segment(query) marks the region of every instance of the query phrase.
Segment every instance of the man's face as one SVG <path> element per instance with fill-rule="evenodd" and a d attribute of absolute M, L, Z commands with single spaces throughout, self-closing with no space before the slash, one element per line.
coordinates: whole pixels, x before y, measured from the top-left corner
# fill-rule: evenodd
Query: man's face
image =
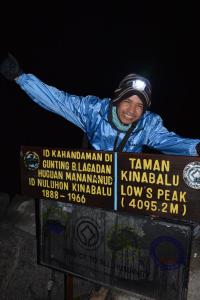
<path fill-rule="evenodd" d="M 134 95 L 130 97 L 121 101 L 117 106 L 117 113 L 120 120 L 123 124 L 127 125 L 132 124 L 132 123 L 137 121 L 141 116 L 143 114 L 144 108 L 143 104 L 141 100 L 138 95 Z"/>

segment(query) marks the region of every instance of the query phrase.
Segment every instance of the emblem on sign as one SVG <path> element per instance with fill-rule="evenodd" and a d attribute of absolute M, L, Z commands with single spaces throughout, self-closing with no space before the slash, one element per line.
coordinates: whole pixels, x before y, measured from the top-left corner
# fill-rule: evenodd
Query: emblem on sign
<path fill-rule="evenodd" d="M 79 219 L 76 225 L 75 232 L 75 236 L 79 243 L 82 247 L 88 250 L 93 250 L 99 247 L 100 242 L 101 242 L 99 230 L 98 226 L 95 221 L 89 218 L 83 218 Z"/>
<path fill-rule="evenodd" d="M 186 184 L 190 187 L 194 189 L 200 189 L 200 162 L 192 162 L 187 165 L 186 166 L 183 171 L 183 178 Z"/>
<path fill-rule="evenodd" d="M 38 154 L 36 152 L 28 151 L 24 156 L 24 161 L 25 167 L 29 170 L 34 170 L 38 169 L 40 160 Z"/>

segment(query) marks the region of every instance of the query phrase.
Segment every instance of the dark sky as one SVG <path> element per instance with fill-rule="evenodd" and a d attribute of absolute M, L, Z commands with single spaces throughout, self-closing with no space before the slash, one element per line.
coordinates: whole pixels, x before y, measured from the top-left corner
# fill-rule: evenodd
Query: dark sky
<path fill-rule="evenodd" d="M 27 1 L 25 6 L 10 2 L 1 7 L 1 60 L 8 51 L 15 55 L 24 71 L 29 73 L 33 73 L 45 82 L 62 90 L 81 95 L 93 94 L 102 97 L 112 96 L 113 91 L 122 77 L 130 72 L 137 72 L 148 77 L 153 87 L 153 101 L 152 110 L 161 115 L 167 128 L 187 137 L 199 137 L 199 113 L 197 107 L 199 103 L 199 77 L 198 73 L 199 57 L 198 39 L 199 35 L 199 24 L 196 12 L 197 8 L 192 4 L 180 4 L 176 6 L 168 1 L 152 5 L 152 1 L 124 1 L 117 5 L 114 0 L 103 5 L 101 1 L 94 1 L 90 3 L 83 1 L 59 1 L 42 5 L 34 1 Z M 77 148 L 81 146 L 82 133 L 79 129 L 60 117 L 56 115 L 46 111 L 30 101 L 17 85 L 0 78 L 1 115 L 1 161 L 2 166 L 0 191 L 18 191 L 19 173 L 18 161 L 20 145 L 50 146 L 54 147 Z"/>

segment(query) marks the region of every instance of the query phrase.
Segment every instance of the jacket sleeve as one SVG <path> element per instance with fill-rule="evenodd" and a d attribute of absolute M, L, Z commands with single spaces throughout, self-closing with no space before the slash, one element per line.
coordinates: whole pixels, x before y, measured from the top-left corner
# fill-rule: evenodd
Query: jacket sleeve
<path fill-rule="evenodd" d="M 197 156 L 198 154 L 196 148 L 197 144 L 200 143 L 200 140 L 198 139 L 184 138 L 173 132 L 168 131 L 164 126 L 161 117 L 155 114 L 155 118 L 154 116 L 152 123 L 153 122 L 152 126 L 149 126 L 148 142 L 147 145 L 151 148 L 161 151 L 163 153 L 171 155 Z"/>
<path fill-rule="evenodd" d="M 100 109 L 101 102 L 99 98 L 94 96 L 86 96 L 86 97 L 74 95 L 69 94 L 54 87 L 48 85 L 44 83 L 35 76 L 31 74 L 23 74 L 16 79 L 16 83 L 22 88 L 33 101 L 45 109 L 55 113 L 63 117 L 74 124 L 79 127 L 84 131 L 86 131 L 89 120 L 88 116 L 92 114 L 94 111 L 99 111 Z"/>

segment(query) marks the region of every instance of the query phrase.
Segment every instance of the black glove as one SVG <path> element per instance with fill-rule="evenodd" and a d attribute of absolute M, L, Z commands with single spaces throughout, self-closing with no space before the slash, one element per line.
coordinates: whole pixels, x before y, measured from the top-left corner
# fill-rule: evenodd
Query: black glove
<path fill-rule="evenodd" d="M 16 59 L 12 54 L 8 53 L 8 56 L 1 62 L 0 67 L 0 72 L 5 78 L 9 80 L 13 80 L 17 77 L 23 73 L 23 72 L 20 67 L 18 61 Z"/>

